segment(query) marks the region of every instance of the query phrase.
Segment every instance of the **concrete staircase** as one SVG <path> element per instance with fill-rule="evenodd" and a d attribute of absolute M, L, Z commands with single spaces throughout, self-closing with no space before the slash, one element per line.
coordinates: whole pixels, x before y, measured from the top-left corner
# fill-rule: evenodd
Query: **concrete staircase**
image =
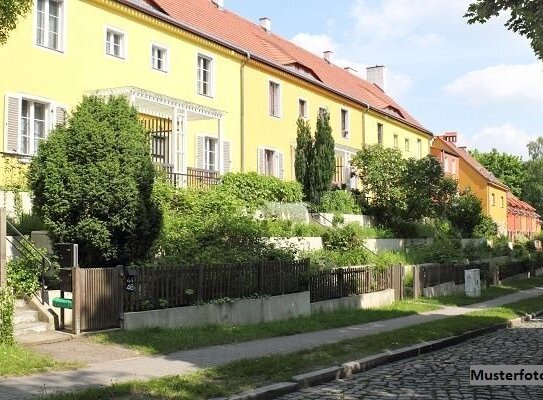
<path fill-rule="evenodd" d="M 32 310 L 27 304 L 25 300 L 17 299 L 15 302 L 14 325 L 14 333 L 17 338 L 27 335 L 45 332 L 49 330 L 49 323 L 39 321 L 39 315 L 38 311 Z"/>

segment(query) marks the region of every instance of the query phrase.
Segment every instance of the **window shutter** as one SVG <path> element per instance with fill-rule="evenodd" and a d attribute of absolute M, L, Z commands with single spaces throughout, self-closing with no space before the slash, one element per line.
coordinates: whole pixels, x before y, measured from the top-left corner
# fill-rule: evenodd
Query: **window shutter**
<path fill-rule="evenodd" d="M 202 136 L 197 136 L 196 157 L 196 168 L 203 169 L 204 169 L 205 156 L 204 149 L 205 138 Z"/>
<path fill-rule="evenodd" d="M 284 160 L 283 153 L 281 152 L 277 152 L 276 161 L 277 159 L 277 168 L 276 177 L 280 178 L 278 179 L 283 179 L 284 175 Z"/>
<path fill-rule="evenodd" d="M 265 149 L 261 148 L 258 148 L 258 173 L 262 175 L 265 173 Z"/>
<path fill-rule="evenodd" d="M 4 135 L 4 151 L 7 153 L 18 153 L 18 148 L 21 114 L 21 98 L 16 96 L 5 95 L 5 115 L 4 122 L 5 120 Z"/>
<path fill-rule="evenodd" d="M 230 142 L 226 140 L 222 142 L 222 157 L 223 169 L 223 173 L 226 173 L 230 172 L 231 165 L 230 150 Z"/>
<path fill-rule="evenodd" d="M 54 128 L 59 125 L 62 125 L 66 123 L 67 117 L 67 111 L 65 107 L 64 106 L 56 105 L 55 108 L 55 117 L 53 127 Z"/>

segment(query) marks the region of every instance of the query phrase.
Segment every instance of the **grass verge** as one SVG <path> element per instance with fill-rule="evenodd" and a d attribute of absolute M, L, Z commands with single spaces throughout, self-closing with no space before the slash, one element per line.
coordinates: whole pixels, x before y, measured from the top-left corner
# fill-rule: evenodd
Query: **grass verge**
<path fill-rule="evenodd" d="M 373 354 L 414 344 L 460 334 L 467 331 L 502 323 L 528 313 L 543 310 L 543 296 L 499 307 L 484 310 L 400 329 L 393 331 L 344 341 L 312 349 L 289 354 L 264 357 L 248 361 L 244 360 L 182 376 L 165 377 L 145 382 L 130 382 L 99 389 L 90 389 L 73 393 L 49 396 L 44 399 L 51 400 L 123 400 L 127 399 L 150 400 L 178 399 L 195 400 L 228 395 L 275 382 L 287 380 L 293 375 L 345 362 Z"/>
<path fill-rule="evenodd" d="M 80 364 L 72 363 L 64 363 L 55 361 L 48 357 L 19 346 L 10 346 L 0 345 L 0 377 L 29 375 L 34 374 L 41 373 L 55 369 L 73 369 L 81 366 Z"/>
<path fill-rule="evenodd" d="M 104 344 L 119 344 L 141 352 L 145 354 L 166 354 L 176 351 L 230 343 L 310 332 L 372 322 L 405 316 L 440 308 L 437 304 L 427 304 L 418 302 L 400 301 L 386 307 L 368 310 L 344 310 L 331 313 L 320 313 L 305 317 L 294 318 L 290 320 L 243 326 L 217 325 L 193 328 L 165 329 L 158 328 L 129 331 L 116 331 L 89 336 L 99 343 Z"/>
<path fill-rule="evenodd" d="M 533 277 L 535 278 L 524 279 L 507 283 L 499 286 L 492 286 L 482 291 L 481 296 L 476 298 L 466 296 L 461 294 L 432 298 L 421 298 L 416 300 L 429 304 L 459 306 L 464 306 L 486 301 L 517 292 L 523 290 L 529 289 L 540 286 L 543 286 L 543 277 Z"/>

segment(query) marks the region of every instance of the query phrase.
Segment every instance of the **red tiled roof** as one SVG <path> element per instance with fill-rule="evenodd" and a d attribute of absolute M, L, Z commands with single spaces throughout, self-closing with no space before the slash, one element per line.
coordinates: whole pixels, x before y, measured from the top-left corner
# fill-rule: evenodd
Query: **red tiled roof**
<path fill-rule="evenodd" d="M 504 184 L 489 171 L 473 157 L 469 153 L 465 148 L 458 147 L 453 143 L 447 141 L 442 138 L 446 135 L 435 137 L 434 141 L 439 141 L 452 151 L 454 155 L 455 154 L 462 159 L 482 176 L 490 183 L 502 188 L 506 190 L 510 189 Z"/>
<path fill-rule="evenodd" d="M 298 64 L 313 72 L 315 82 L 319 81 L 327 87 L 353 99 L 369 105 L 375 109 L 409 123 L 430 134 L 420 123 L 377 86 L 354 75 L 343 68 L 330 63 L 274 33 L 266 31 L 257 24 L 251 22 L 225 9 L 221 9 L 209 0 L 151 0 L 162 10 L 175 20 L 208 34 L 213 37 L 236 46 L 271 63 L 287 67 L 292 64 Z"/>
<path fill-rule="evenodd" d="M 528 203 L 518 198 L 511 193 L 507 193 L 507 200 L 508 206 L 512 209 L 522 210 L 530 215 L 540 217 L 537 213 L 535 208 Z"/>

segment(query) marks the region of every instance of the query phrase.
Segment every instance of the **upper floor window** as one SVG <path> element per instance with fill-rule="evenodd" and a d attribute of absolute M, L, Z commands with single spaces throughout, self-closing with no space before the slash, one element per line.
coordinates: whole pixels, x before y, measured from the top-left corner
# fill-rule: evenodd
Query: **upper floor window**
<path fill-rule="evenodd" d="M 318 113 L 319 117 L 324 118 L 327 112 L 327 109 L 324 107 L 319 107 L 319 109 Z"/>
<path fill-rule="evenodd" d="M 417 155 L 420 160 L 422 157 L 422 141 L 421 139 L 417 139 Z"/>
<path fill-rule="evenodd" d="M 212 58 L 199 54 L 197 60 L 197 88 L 198 94 L 211 97 L 213 94 L 212 90 L 213 60 Z"/>
<path fill-rule="evenodd" d="M 278 82 L 269 81 L 269 116 L 280 117 L 281 109 L 280 105 L 281 99 L 281 86 Z"/>
<path fill-rule="evenodd" d="M 496 198 L 494 193 L 492 193 L 491 196 L 491 205 L 494 206 L 496 205 Z"/>
<path fill-rule="evenodd" d="M 344 109 L 341 109 L 341 129 L 342 137 L 344 138 L 348 138 L 349 136 L 349 114 L 348 110 Z"/>
<path fill-rule="evenodd" d="M 37 45 L 60 51 L 62 50 L 63 42 L 62 38 L 63 34 L 63 25 L 64 17 L 63 12 L 64 4 L 63 0 L 37 0 L 36 40 Z"/>
<path fill-rule="evenodd" d="M 165 72 L 167 72 L 168 68 L 168 53 L 167 49 L 158 45 L 152 45 L 151 52 L 151 64 L 153 69 Z"/>
<path fill-rule="evenodd" d="M 393 142 L 394 148 L 398 148 L 399 147 L 398 140 L 398 136 L 399 135 L 395 134 L 393 136 Z"/>
<path fill-rule="evenodd" d="M 303 99 L 299 99 L 299 117 L 302 118 L 307 119 L 308 116 L 307 111 L 307 101 Z"/>
<path fill-rule="evenodd" d="M 500 204 L 501 208 L 504 208 L 504 198 L 502 195 L 500 199 Z"/>
<path fill-rule="evenodd" d="M 379 123 L 377 125 L 377 140 L 378 144 L 383 144 L 383 124 Z"/>
<path fill-rule="evenodd" d="M 21 105 L 21 116 L 19 142 L 19 153 L 26 155 L 34 155 L 37 151 L 39 144 L 45 139 L 48 129 L 47 129 L 49 122 L 47 118 L 49 111 L 50 105 L 45 103 L 24 99 L 23 98 Z"/>
<path fill-rule="evenodd" d="M 217 157 L 218 151 L 218 140 L 210 137 L 206 137 L 204 147 L 204 169 L 211 171 L 217 171 L 218 169 Z"/>
<path fill-rule="evenodd" d="M 409 152 L 410 150 L 410 144 L 409 139 L 406 138 L 404 142 L 404 148 L 406 152 Z"/>
<path fill-rule="evenodd" d="M 125 47 L 125 34 L 122 32 L 111 28 L 107 28 L 106 33 L 106 54 L 116 57 L 121 58 L 125 58 L 126 54 Z"/>

